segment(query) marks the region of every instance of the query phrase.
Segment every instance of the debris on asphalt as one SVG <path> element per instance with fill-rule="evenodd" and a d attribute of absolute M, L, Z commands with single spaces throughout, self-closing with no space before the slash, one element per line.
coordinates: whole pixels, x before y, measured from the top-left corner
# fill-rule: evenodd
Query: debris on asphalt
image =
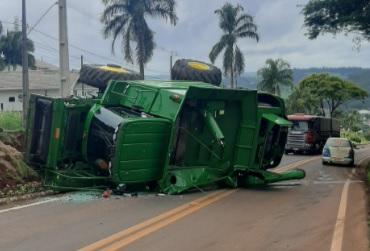
<path fill-rule="evenodd" d="M 102 195 L 104 199 L 105 198 L 109 198 L 111 194 L 111 190 L 105 190 Z"/>

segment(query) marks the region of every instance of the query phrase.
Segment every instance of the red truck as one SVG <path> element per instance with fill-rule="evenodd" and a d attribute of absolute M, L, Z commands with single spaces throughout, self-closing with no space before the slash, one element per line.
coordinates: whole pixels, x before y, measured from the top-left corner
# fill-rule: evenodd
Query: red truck
<path fill-rule="evenodd" d="M 320 116 L 300 114 L 294 114 L 292 115 L 288 115 L 288 120 L 292 123 L 292 127 L 289 129 L 285 151 L 286 154 L 291 153 L 317 153 L 321 152 L 324 145 L 326 141 L 329 137 L 340 137 L 340 124 L 338 120 Z"/>

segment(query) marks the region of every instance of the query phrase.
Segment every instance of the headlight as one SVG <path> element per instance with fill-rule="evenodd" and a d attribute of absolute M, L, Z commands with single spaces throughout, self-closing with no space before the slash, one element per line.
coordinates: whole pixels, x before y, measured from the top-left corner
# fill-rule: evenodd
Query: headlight
<path fill-rule="evenodd" d="M 329 148 L 324 148 L 323 151 L 322 155 L 324 156 L 322 157 L 330 157 L 330 152 Z"/>

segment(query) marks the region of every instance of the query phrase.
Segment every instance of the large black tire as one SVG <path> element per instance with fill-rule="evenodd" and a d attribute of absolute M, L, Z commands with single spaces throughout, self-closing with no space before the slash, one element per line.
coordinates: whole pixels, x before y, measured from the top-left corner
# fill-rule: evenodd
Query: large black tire
<path fill-rule="evenodd" d="M 95 87 L 103 91 L 108 85 L 109 81 L 114 80 L 142 80 L 141 75 L 133 71 L 114 65 L 83 65 L 80 71 L 79 82 Z"/>
<path fill-rule="evenodd" d="M 171 76 L 172 74 L 172 80 L 200 81 L 201 82 L 209 83 L 213 85 L 220 86 L 222 78 L 222 71 L 213 65 L 205 63 L 200 61 L 188 59 L 181 59 L 177 60 L 172 69 Z"/>

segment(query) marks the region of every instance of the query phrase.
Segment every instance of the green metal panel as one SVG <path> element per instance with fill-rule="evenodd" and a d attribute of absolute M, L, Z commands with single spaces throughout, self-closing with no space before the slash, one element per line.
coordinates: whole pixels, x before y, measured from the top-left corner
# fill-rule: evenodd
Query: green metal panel
<path fill-rule="evenodd" d="M 271 113 L 266 113 L 268 114 L 263 114 L 262 117 L 270 121 L 275 124 L 276 124 L 280 126 L 289 127 L 293 124 L 291 122 L 275 114 Z"/>
<path fill-rule="evenodd" d="M 136 119 L 125 119 L 120 127 L 116 142 L 116 151 L 112 163 L 112 173 L 113 181 L 117 184 L 123 183 L 128 184 L 133 183 L 148 182 L 160 179 L 163 173 L 163 168 L 167 154 L 168 142 L 171 130 L 171 124 L 169 121 L 161 119 L 150 119 L 138 118 Z"/>

